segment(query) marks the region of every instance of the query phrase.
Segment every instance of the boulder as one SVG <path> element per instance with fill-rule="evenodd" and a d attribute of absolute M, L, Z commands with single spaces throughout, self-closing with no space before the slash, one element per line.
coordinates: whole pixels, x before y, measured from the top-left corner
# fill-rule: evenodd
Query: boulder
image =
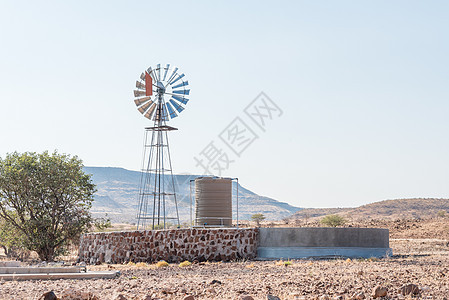
<path fill-rule="evenodd" d="M 408 284 L 406 285 L 405 285 L 399 289 L 399 293 L 405 296 L 406 295 L 418 295 L 420 292 L 420 290 L 418 286 L 414 284 Z"/>
<path fill-rule="evenodd" d="M 384 297 L 387 296 L 387 290 L 386 288 L 379 285 L 373 289 L 372 296 L 375 299 L 380 297 Z"/>

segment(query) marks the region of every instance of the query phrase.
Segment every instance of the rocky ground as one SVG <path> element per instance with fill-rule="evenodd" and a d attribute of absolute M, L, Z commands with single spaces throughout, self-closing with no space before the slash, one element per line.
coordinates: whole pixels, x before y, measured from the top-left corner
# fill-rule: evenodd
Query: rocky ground
<path fill-rule="evenodd" d="M 339 259 L 333 260 L 295 260 L 287 262 L 271 261 L 244 261 L 229 263 L 197 263 L 184 267 L 174 264 L 159 268 L 155 265 L 110 265 L 88 266 L 92 270 L 115 269 L 121 271 L 121 276 L 115 279 L 27 281 L 0 281 L 0 299 L 41 299 L 44 293 L 54 291 L 55 295 L 64 299 L 243 299 L 247 296 L 257 299 L 293 299 L 372 299 L 376 286 L 379 299 L 410 299 L 411 295 L 403 295 L 406 291 L 400 292 L 400 288 L 413 283 L 417 288 L 415 297 L 421 299 L 449 299 L 449 248 L 444 241 L 436 239 L 421 240 L 394 239 L 391 243 L 396 256 L 384 259 L 352 260 Z M 413 286 L 409 286 L 409 291 L 413 292 Z M 386 291 L 386 297 L 380 297 Z"/>
<path fill-rule="evenodd" d="M 373 299 L 376 292 L 379 299 L 449 299 L 449 254 L 448 223 L 446 219 L 417 220 L 367 221 L 363 224 L 353 224 L 358 227 L 385 227 L 390 229 L 390 245 L 395 256 L 383 259 L 351 260 L 342 259 L 326 260 L 295 260 L 287 262 L 271 261 L 241 261 L 229 263 L 195 263 L 185 267 L 174 264 L 164 267 L 143 264 L 131 265 L 108 265 L 88 266 L 88 270 L 105 270 L 112 269 L 121 271 L 121 276 L 115 279 L 26 281 L 0 281 L 0 299 L 43 299 L 43 294 L 52 291 L 59 299 L 122 299 L 240 299 L 347 299 Z"/>

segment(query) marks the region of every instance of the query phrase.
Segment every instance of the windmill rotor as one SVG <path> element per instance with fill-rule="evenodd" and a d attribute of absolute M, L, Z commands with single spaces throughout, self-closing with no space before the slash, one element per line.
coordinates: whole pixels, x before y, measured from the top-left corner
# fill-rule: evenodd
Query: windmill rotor
<path fill-rule="evenodd" d="M 163 67 L 159 63 L 155 68 L 149 67 L 142 73 L 136 83 L 136 88 L 133 93 L 135 97 L 134 102 L 139 112 L 148 119 L 157 122 L 159 117 L 164 121 L 168 121 L 178 116 L 184 109 L 189 100 L 186 96 L 190 95 L 190 90 L 188 89 L 189 83 L 185 78 L 185 74 L 180 72 L 178 68 L 167 64 Z"/>

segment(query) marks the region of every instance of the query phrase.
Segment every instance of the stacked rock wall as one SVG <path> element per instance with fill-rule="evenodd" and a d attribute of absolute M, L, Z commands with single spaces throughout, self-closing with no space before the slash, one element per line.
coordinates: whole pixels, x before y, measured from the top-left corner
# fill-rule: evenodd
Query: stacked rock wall
<path fill-rule="evenodd" d="M 115 263 L 123 263 L 128 261 L 137 262 L 153 262 L 161 260 L 172 262 L 177 262 L 185 260 L 214 261 L 228 261 L 241 258 L 250 259 L 255 257 L 257 252 L 258 228 L 240 229 L 228 228 L 226 229 L 183 229 L 140 231 L 126 231 L 102 233 L 91 233 L 83 235 L 80 242 L 79 257 L 80 261 L 93 264 L 98 262 Z"/>

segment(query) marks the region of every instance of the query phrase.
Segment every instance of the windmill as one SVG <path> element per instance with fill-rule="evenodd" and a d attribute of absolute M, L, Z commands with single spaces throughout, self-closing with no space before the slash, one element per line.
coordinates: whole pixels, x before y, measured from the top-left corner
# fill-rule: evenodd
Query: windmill
<path fill-rule="evenodd" d="M 136 91 L 134 89 L 135 103 L 139 112 L 146 118 L 153 122 L 153 126 L 145 128 L 144 146 L 139 193 L 138 198 L 137 229 L 145 229 L 151 225 L 151 229 L 160 228 L 166 228 L 169 220 L 174 220 L 179 227 L 179 216 L 176 197 L 175 183 L 173 175 L 168 138 L 168 132 L 178 129 L 167 125 L 167 121 L 174 118 L 183 111 L 189 100 L 185 97 L 191 92 L 187 87 L 189 83 L 185 78 L 185 74 L 180 72 L 178 68 L 168 64 L 163 68 L 159 63 L 154 69 L 150 67 L 142 73 L 136 83 Z"/>

